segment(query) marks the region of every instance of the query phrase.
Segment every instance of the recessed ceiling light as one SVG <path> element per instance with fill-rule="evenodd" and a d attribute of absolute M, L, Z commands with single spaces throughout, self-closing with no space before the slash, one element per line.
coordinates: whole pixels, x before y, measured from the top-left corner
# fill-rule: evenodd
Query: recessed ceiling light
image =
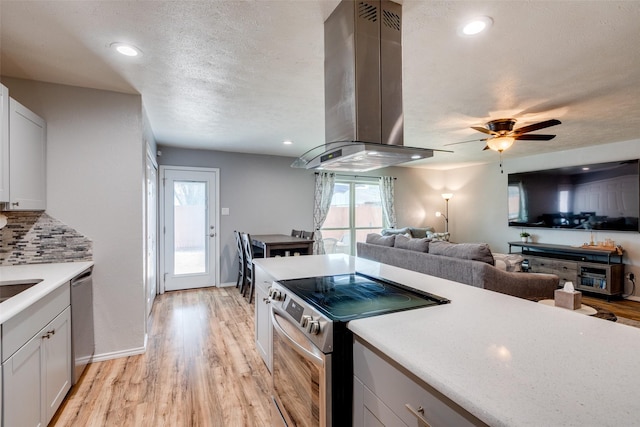
<path fill-rule="evenodd" d="M 140 49 L 132 45 L 124 43 L 119 42 L 111 43 L 110 47 L 114 49 L 118 52 L 123 55 L 132 57 L 140 55 L 141 53 Z"/>
<path fill-rule="evenodd" d="M 493 22 L 492 18 L 485 16 L 481 16 L 472 19 L 464 24 L 459 30 L 459 33 L 464 36 L 473 36 L 478 34 L 484 31 L 492 26 Z"/>
<path fill-rule="evenodd" d="M 284 143 L 282 144 L 287 145 L 291 145 L 294 143 L 290 140 L 286 140 L 282 142 Z"/>

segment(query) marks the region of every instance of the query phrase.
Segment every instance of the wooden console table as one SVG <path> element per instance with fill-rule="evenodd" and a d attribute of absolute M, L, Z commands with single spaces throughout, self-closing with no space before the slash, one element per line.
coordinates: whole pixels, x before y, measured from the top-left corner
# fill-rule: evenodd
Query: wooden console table
<path fill-rule="evenodd" d="M 272 234 L 268 235 L 251 235 L 252 241 L 252 245 L 261 249 L 264 254 L 264 257 L 272 257 L 278 255 L 285 256 L 287 251 L 292 256 L 297 252 L 301 255 L 309 255 L 313 254 L 313 246 L 315 240 L 289 236 L 281 234 Z"/>
<path fill-rule="evenodd" d="M 576 289 L 608 296 L 617 295 L 623 293 L 624 275 L 624 265 L 622 261 L 623 253 L 615 248 L 610 249 L 599 247 L 591 248 L 552 244 L 513 242 L 509 242 L 509 253 L 512 253 L 512 247 L 521 247 L 521 253 L 529 262 L 529 271 L 534 272 L 556 274 L 560 279 L 561 286 L 568 281 L 573 282 Z"/>

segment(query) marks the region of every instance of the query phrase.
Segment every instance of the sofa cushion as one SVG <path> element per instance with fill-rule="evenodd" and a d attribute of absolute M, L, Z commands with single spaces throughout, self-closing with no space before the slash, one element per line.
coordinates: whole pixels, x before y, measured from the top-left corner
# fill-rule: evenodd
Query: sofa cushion
<path fill-rule="evenodd" d="M 429 242 L 430 240 L 426 238 L 409 238 L 402 235 L 397 235 L 395 238 L 394 247 L 402 249 L 406 249 L 421 252 L 428 252 Z"/>
<path fill-rule="evenodd" d="M 458 243 L 458 244 L 442 241 L 431 241 L 429 245 L 429 254 L 438 255 L 484 262 L 491 265 L 494 265 L 494 259 L 487 243 Z"/>
<path fill-rule="evenodd" d="M 426 238 L 427 236 L 427 232 L 433 232 L 435 231 L 433 227 L 422 227 L 424 228 L 409 227 L 409 232 L 412 238 Z"/>
<path fill-rule="evenodd" d="M 450 238 L 450 233 L 446 232 L 442 233 L 438 233 L 427 231 L 425 236 L 433 241 L 444 241 L 448 242 Z"/>
<path fill-rule="evenodd" d="M 493 253 L 494 263 L 495 267 L 508 272 L 521 272 L 522 270 L 521 265 L 524 258 L 523 256 L 516 254 L 509 254 Z"/>
<path fill-rule="evenodd" d="M 366 243 L 374 244 L 375 245 L 393 247 L 395 241 L 396 235 L 382 236 L 375 233 L 371 233 L 366 236 Z"/>
<path fill-rule="evenodd" d="M 387 228 L 382 230 L 380 234 L 383 236 L 398 235 L 404 235 L 409 233 L 409 227 L 404 227 L 402 228 Z"/>

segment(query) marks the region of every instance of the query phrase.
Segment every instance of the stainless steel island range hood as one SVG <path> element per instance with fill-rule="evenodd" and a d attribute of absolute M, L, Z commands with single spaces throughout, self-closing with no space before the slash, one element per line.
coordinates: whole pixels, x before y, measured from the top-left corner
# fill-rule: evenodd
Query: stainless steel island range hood
<path fill-rule="evenodd" d="M 325 135 L 326 143 L 305 153 L 293 163 L 292 167 L 338 171 L 362 172 L 431 157 L 434 150 L 403 146 L 402 80 L 402 56 L 401 33 L 402 12 L 401 5 L 387 0 L 343 0 L 325 22 L 324 35 L 325 57 Z"/>

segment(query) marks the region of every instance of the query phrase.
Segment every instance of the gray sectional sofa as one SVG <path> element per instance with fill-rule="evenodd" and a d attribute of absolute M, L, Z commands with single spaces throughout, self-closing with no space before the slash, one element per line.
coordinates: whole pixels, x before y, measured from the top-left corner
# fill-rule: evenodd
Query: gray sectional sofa
<path fill-rule="evenodd" d="M 554 292 L 559 286 L 559 277 L 552 274 L 512 272 L 496 268 L 493 256 L 487 244 L 461 243 L 457 244 L 444 241 L 433 241 L 426 238 L 421 239 L 398 235 L 385 236 L 370 234 L 367 238 L 367 242 L 357 242 L 357 256 L 414 271 L 522 298 L 554 298 Z"/>

